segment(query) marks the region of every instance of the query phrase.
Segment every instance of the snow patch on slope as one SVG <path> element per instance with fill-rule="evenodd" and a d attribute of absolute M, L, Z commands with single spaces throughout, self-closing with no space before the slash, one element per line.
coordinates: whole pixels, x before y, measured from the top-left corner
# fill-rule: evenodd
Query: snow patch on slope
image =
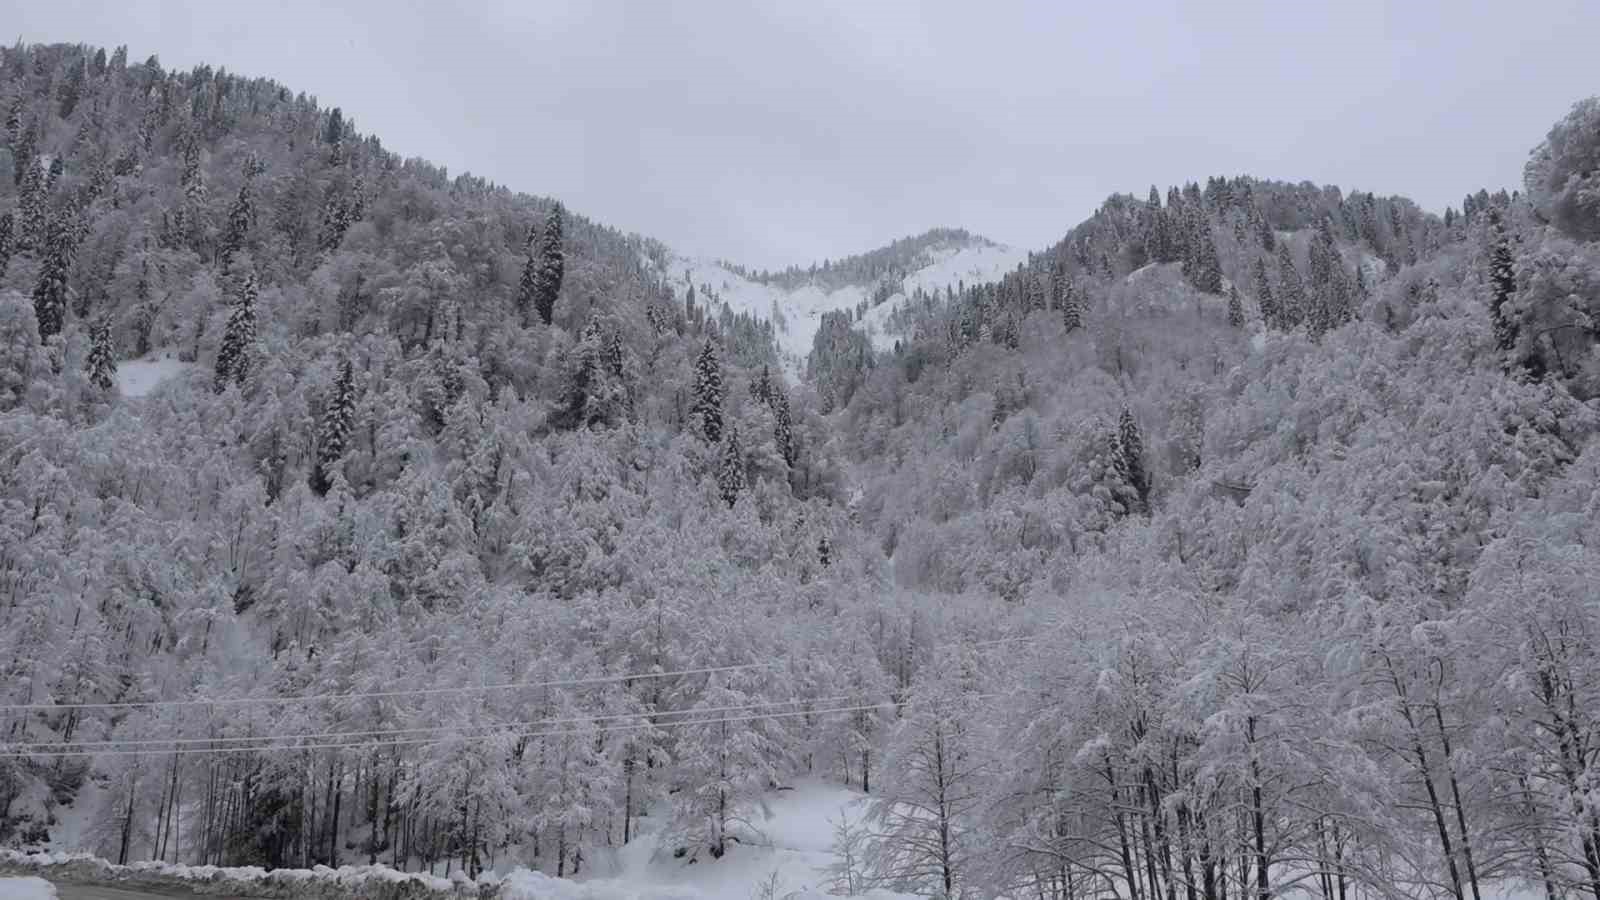
<path fill-rule="evenodd" d="M 773 322 L 782 366 L 791 379 L 797 379 L 809 353 L 823 313 L 843 309 L 853 309 L 867 300 L 874 285 L 849 285 L 830 291 L 813 284 L 790 290 L 749 280 L 712 259 L 674 256 L 665 275 L 681 299 L 691 282 L 695 286 L 697 304 L 726 303 L 734 313 L 742 312 Z M 929 251 L 933 261 L 902 279 L 901 290 L 891 295 L 885 303 L 868 311 L 863 321 L 880 350 L 891 346 L 898 335 L 887 332 L 887 318 L 919 288 L 930 293 L 963 282 L 969 285 L 996 280 L 1027 259 L 1028 251 L 977 241 L 966 245 L 945 247 Z"/>
<path fill-rule="evenodd" d="M 164 353 L 158 356 L 153 355 L 144 359 L 119 362 L 117 370 L 117 386 L 124 397 L 143 397 L 155 390 L 160 384 L 192 367 L 191 363 L 186 363 L 172 357 L 170 353 Z"/>

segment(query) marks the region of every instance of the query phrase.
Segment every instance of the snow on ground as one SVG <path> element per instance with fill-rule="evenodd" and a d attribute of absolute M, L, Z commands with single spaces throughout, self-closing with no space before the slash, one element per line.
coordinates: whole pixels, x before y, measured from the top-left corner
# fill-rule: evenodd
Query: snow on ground
<path fill-rule="evenodd" d="M 854 308 L 867 298 L 873 285 L 850 285 L 831 292 L 810 284 L 791 291 L 749 280 L 710 259 L 677 257 L 668 265 L 667 276 L 681 298 L 691 281 L 696 287 L 697 303 L 714 299 L 726 303 L 735 312 L 745 312 L 762 319 L 774 321 L 777 341 L 785 372 L 794 380 L 799 376 L 824 312 Z M 964 282 L 968 285 L 996 280 L 1027 259 L 1027 251 L 1000 245 L 975 242 L 966 246 L 941 248 L 931 252 L 932 262 L 903 279 L 902 290 L 868 313 L 862 324 L 869 325 L 876 347 L 890 348 L 897 336 L 884 330 L 888 315 L 919 288 L 931 292 Z"/>
<path fill-rule="evenodd" d="M 596 860 L 594 868 L 579 879 L 557 879 L 521 868 L 506 875 L 504 900 L 748 900 L 765 896 L 770 884 L 772 900 L 794 893 L 813 897 L 826 894 L 831 880 L 827 868 L 836 860 L 832 849 L 834 823 L 843 818 L 858 824 L 867 811 L 864 795 L 836 785 L 805 781 L 793 789 L 770 793 L 762 810 L 755 811 L 748 826 L 737 831 L 740 838 L 719 861 L 704 856 L 692 864 L 673 858 L 670 847 L 662 847 L 658 833 L 648 833 L 629 845 Z M 885 892 L 873 892 L 884 900 L 899 896 Z"/>
<path fill-rule="evenodd" d="M 142 397 L 147 395 L 163 382 L 179 374 L 193 365 L 174 358 L 169 352 L 139 360 L 119 361 L 117 373 L 118 388 L 124 397 Z"/>
<path fill-rule="evenodd" d="M 58 895 L 54 887 L 43 879 L 34 877 L 14 878 L 0 877 L 0 900 L 55 900 Z"/>

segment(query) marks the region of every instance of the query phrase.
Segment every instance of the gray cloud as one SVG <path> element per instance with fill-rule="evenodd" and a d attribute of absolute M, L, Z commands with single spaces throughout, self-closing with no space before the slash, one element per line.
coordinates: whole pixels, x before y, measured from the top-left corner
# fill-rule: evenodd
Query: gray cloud
<path fill-rule="evenodd" d="M 0 14 L 23 39 L 129 45 L 136 60 L 156 52 L 168 67 L 210 62 L 244 74 L 268 75 L 339 107 L 393 148 L 535 193 L 555 195 L 586 215 L 666 240 L 681 249 L 768 266 L 846 255 L 934 225 L 959 225 L 1022 246 L 1043 248 L 1110 194 L 1239 172 L 1406 194 L 1437 211 L 1477 187 L 1517 187 L 1527 151 L 1573 101 L 1600 89 L 1593 37 L 1600 32 L 1600 5 L 1581 0 L 1294 3 L 915 3 L 902 0 L 748 3 L 507 2 L 458 10 L 446 4 L 352 3 L 4 2 Z"/>

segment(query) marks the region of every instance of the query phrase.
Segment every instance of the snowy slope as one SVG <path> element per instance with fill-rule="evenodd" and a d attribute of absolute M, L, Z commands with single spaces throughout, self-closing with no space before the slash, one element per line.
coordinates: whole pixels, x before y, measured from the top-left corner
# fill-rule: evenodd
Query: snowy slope
<path fill-rule="evenodd" d="M 161 383 L 189 368 L 191 364 L 175 359 L 170 354 L 154 355 L 144 359 L 123 361 L 118 364 L 117 375 L 117 384 L 122 395 L 128 397 L 142 397 L 148 395 Z"/>
<path fill-rule="evenodd" d="M 774 323 L 785 372 L 793 379 L 803 370 L 823 313 L 857 306 L 868 297 L 872 284 L 850 285 L 829 292 L 814 284 L 791 290 L 751 281 L 712 259 L 676 256 L 665 274 L 680 298 L 691 282 L 696 288 L 698 302 L 709 300 L 724 302 L 736 313 L 745 312 Z M 976 239 L 964 245 L 931 250 L 931 262 L 902 279 L 902 291 L 891 296 L 884 304 L 869 311 L 861 327 L 867 327 L 880 349 L 891 346 L 897 336 L 883 330 L 888 315 L 919 287 L 929 292 L 964 282 L 971 284 L 995 280 L 1027 259 L 1027 251 Z"/>

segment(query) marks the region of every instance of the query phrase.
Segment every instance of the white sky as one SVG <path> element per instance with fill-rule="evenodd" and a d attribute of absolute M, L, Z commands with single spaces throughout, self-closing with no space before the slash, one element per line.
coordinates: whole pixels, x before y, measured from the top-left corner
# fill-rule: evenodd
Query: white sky
<path fill-rule="evenodd" d="M 534 193 L 556 196 L 587 217 L 665 240 L 678 249 L 768 267 L 848 255 L 936 225 L 960 226 L 1018 246 L 1042 249 L 1091 212 L 1107 194 L 1239 173 L 1404 194 L 1437 211 L 1478 187 L 1517 187 L 1526 153 L 1577 98 L 1600 91 L 1600 3 L 1593 0 L 1345 0 L 1341 2 L 1039 2 L 859 0 L 466 3 L 119 0 L 0 0 L 0 32 L 27 40 L 127 44 L 135 61 L 156 53 L 169 68 L 208 62 L 242 74 L 270 76 L 336 106 L 391 148 Z"/>

